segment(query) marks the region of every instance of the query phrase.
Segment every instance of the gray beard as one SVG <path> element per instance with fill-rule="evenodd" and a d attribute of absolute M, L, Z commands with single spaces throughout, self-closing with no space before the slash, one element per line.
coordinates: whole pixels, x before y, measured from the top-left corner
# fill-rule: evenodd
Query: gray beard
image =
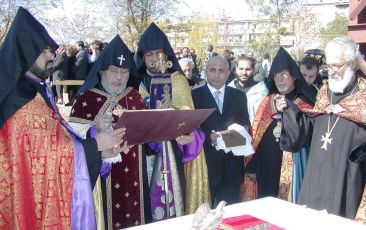
<path fill-rule="evenodd" d="M 125 89 L 121 87 L 122 88 L 117 90 L 113 89 L 107 85 L 108 84 L 104 82 L 102 78 L 101 83 L 101 84 L 104 89 L 108 94 L 113 95 L 118 95 L 122 93 Z"/>
<path fill-rule="evenodd" d="M 332 92 L 337 93 L 343 93 L 345 88 L 354 81 L 355 71 L 350 68 L 351 67 L 346 67 L 346 69 L 344 73 L 343 79 L 339 81 L 337 81 L 333 79 L 329 76 L 328 78 L 328 82 L 329 88 Z"/>

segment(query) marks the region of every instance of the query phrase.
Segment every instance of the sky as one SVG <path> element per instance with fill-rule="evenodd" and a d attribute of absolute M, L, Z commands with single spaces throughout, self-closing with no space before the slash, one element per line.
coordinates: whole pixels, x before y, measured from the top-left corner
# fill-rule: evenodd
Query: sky
<path fill-rule="evenodd" d="M 217 18 L 224 14 L 232 19 L 254 19 L 255 15 L 247 4 L 245 0 L 177 0 L 177 2 L 181 2 L 177 6 L 177 14 L 182 16 L 193 17 L 197 16 L 206 17 L 213 17 Z M 74 9 L 82 9 L 85 4 L 83 0 L 62 0 L 65 8 L 65 12 L 71 12 L 76 10 Z M 299 2 L 308 3 L 320 2 L 320 0 L 299 0 Z M 348 0 L 322 0 L 323 3 L 340 1 L 343 2 Z"/>
<path fill-rule="evenodd" d="M 217 17 L 223 13 L 233 19 L 248 19 L 252 17 L 251 11 L 249 7 L 245 2 L 245 0 L 184 0 L 182 6 L 182 15 L 186 15 L 191 13 L 192 16 L 199 15 L 205 17 L 209 17 L 213 16 Z"/>
<path fill-rule="evenodd" d="M 201 18 L 221 19 L 224 16 L 231 20 L 256 19 L 256 13 L 252 11 L 245 1 L 247 0 L 173 0 L 179 3 L 176 6 L 176 11 L 170 13 L 179 16 L 175 18 L 170 18 L 173 23 L 183 19 L 183 20 L 196 17 Z M 72 18 L 77 13 L 83 11 L 88 11 L 88 9 L 92 9 L 96 11 L 98 15 L 105 15 L 103 11 L 103 7 L 98 0 L 95 0 L 95 4 L 88 4 L 83 0 L 62 0 L 64 9 L 62 12 L 60 8 L 54 9 L 50 12 L 48 12 L 49 17 L 51 17 L 59 14 L 64 15 L 68 15 Z M 331 20 L 334 16 L 334 11 L 331 16 L 330 13 L 323 10 L 320 14 L 327 19 Z M 298 0 L 304 3 L 320 2 L 320 0 Z M 345 0 L 322 0 L 323 3 L 330 2 L 347 1 Z M 104 18 L 104 22 L 100 21 L 99 23 L 104 23 L 110 19 L 113 20 L 113 18 L 110 17 Z M 103 31 L 99 31 L 100 33 L 104 33 Z M 325 22 L 328 20 L 321 20 Z M 108 38 L 110 34 L 108 31 Z M 91 0 L 87 2 L 92 2 Z M 96 25 L 98 24 L 97 20 Z M 270 0 L 263 0 L 266 1 Z"/>
<path fill-rule="evenodd" d="M 213 17 L 217 17 L 224 12 L 226 15 L 230 15 L 233 19 L 247 19 L 251 16 L 250 12 L 251 12 L 250 8 L 246 5 L 245 0 L 180 0 L 181 3 L 177 5 L 178 13 L 179 15 L 188 17 L 192 16 Z M 77 9 L 83 8 L 85 3 L 81 0 L 62 0 L 66 12 L 71 12 Z"/>

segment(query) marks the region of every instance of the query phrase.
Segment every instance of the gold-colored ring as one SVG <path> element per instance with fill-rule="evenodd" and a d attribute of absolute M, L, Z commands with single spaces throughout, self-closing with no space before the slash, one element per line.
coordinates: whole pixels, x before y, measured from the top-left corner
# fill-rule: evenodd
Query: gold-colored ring
<path fill-rule="evenodd" d="M 118 147 L 117 143 L 115 146 L 114 144 L 114 148 L 117 148 Z"/>

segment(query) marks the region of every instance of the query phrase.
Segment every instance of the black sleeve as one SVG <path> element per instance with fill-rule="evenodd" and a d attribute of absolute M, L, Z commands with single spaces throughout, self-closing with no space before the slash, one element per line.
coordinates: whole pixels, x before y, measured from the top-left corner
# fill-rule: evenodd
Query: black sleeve
<path fill-rule="evenodd" d="M 287 99 L 288 108 L 284 109 L 282 116 L 282 126 L 280 142 L 280 147 L 282 151 L 296 152 L 300 150 L 301 148 L 310 146 L 312 137 L 313 125 L 313 118 L 301 112 L 295 104 Z"/>
<path fill-rule="evenodd" d="M 354 136 L 353 139 L 354 142 L 357 143 L 357 147 L 354 149 L 352 149 L 349 159 L 350 161 L 356 163 L 360 163 L 366 160 L 366 126 L 362 125 L 358 125 L 359 129 L 358 127 L 357 131 Z"/>
<path fill-rule="evenodd" d="M 249 128 L 251 124 L 249 118 L 248 107 L 247 105 L 248 101 L 247 103 L 247 98 L 245 94 L 244 95 L 245 100 L 242 100 L 245 102 L 242 102 L 243 107 L 242 111 L 244 111 L 244 114 L 242 118 L 244 119 L 243 124 L 245 127 Z"/>
<path fill-rule="evenodd" d="M 92 188 L 93 188 L 99 175 L 102 163 L 101 154 L 102 153 L 98 151 L 96 140 L 93 138 L 88 138 L 85 140 L 81 140 L 81 142 L 84 148 L 89 174 L 91 184 Z"/>

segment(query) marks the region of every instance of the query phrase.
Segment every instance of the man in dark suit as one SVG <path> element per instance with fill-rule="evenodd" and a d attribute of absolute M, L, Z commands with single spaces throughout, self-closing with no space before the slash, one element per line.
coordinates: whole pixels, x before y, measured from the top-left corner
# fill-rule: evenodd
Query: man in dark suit
<path fill-rule="evenodd" d="M 53 73 L 52 75 L 53 79 L 52 78 L 53 81 L 58 80 L 63 80 L 67 79 L 68 71 L 68 59 L 69 59 L 63 46 L 59 53 L 56 57 L 55 62 L 53 68 Z M 57 99 L 57 104 L 63 104 L 62 85 L 56 85 L 55 87 L 58 101 Z"/>
<path fill-rule="evenodd" d="M 197 109 L 216 108 L 209 118 L 201 125 L 201 129 L 205 132 L 206 136 L 204 147 L 207 162 L 209 182 L 213 207 L 216 206 L 221 200 L 225 200 L 228 204 L 239 202 L 239 195 L 240 185 L 243 181 L 244 171 L 243 156 L 236 156 L 230 151 L 226 153 L 222 150 L 217 150 L 216 146 L 217 135 L 214 131 L 218 131 L 227 130 L 229 126 L 235 123 L 244 126 L 249 126 L 250 124 L 247 108 L 247 103 L 245 94 L 239 90 L 225 85 L 230 73 L 229 66 L 224 57 L 216 56 L 207 61 L 205 72 L 207 84 L 197 88 L 192 91 L 192 95 L 196 110 Z"/>
<path fill-rule="evenodd" d="M 76 56 L 76 61 L 73 67 L 74 77 L 75 80 L 85 80 L 85 79 L 88 74 L 88 55 L 86 49 L 85 51 L 85 46 L 83 41 L 78 41 L 76 44 L 78 51 L 78 52 Z M 73 89 L 73 96 L 70 101 L 70 102 L 65 104 L 65 106 L 71 106 L 79 89 L 82 86 L 74 86 Z"/>

